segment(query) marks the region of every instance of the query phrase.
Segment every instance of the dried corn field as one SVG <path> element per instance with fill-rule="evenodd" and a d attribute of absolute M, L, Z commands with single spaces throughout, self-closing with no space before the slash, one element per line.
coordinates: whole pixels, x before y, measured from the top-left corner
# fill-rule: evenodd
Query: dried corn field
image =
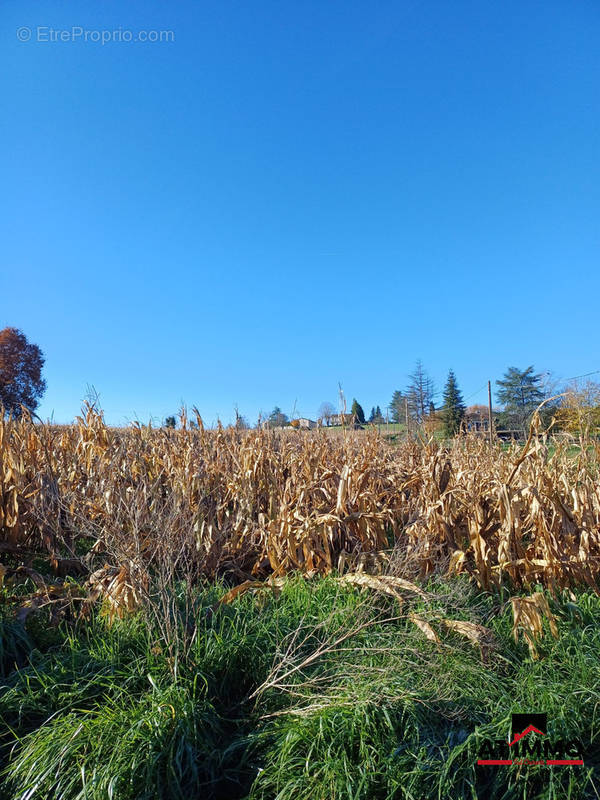
<path fill-rule="evenodd" d="M 550 452 L 544 437 L 532 436 L 526 446 L 505 451 L 476 438 L 458 438 L 449 448 L 433 441 L 411 441 L 395 447 L 385 443 L 374 433 L 348 432 L 344 437 L 328 437 L 323 433 L 217 430 L 191 429 L 184 417 L 181 430 L 152 429 L 141 425 L 122 430 L 106 427 L 100 414 L 90 407 L 72 427 L 35 424 L 28 418 L 0 422 L 0 549 L 3 561 L 26 570 L 42 557 L 57 575 L 91 575 L 96 586 L 113 582 L 116 574 L 142 577 L 158 567 L 199 577 L 225 576 L 237 582 L 294 572 L 323 573 L 350 568 L 381 572 L 395 566 L 425 576 L 435 571 L 468 572 L 483 589 L 501 585 L 527 590 L 539 583 L 551 588 L 586 584 L 597 591 L 600 566 L 600 499 L 598 479 L 598 447 L 583 447 L 576 457 L 559 445 Z"/>
<path fill-rule="evenodd" d="M 507 451 L 478 438 L 458 438 L 449 445 L 422 439 L 391 445 L 372 431 L 330 436 L 325 431 L 206 430 L 183 423 L 181 429 L 109 428 L 91 407 L 72 427 L 35 424 L 29 418 L 0 422 L 0 798 L 135 799 L 288 798 L 508 797 L 519 782 L 519 795 L 547 800 L 544 779 L 536 770 L 482 774 L 476 765 L 483 736 L 496 740 L 516 708 L 540 707 L 567 726 L 567 738 L 577 737 L 586 772 L 560 772 L 560 797 L 585 798 L 598 753 L 599 658 L 600 499 L 598 495 L 598 450 L 588 442 L 576 452 L 533 433 L 525 446 Z M 415 752 L 425 757 L 415 769 Z"/>

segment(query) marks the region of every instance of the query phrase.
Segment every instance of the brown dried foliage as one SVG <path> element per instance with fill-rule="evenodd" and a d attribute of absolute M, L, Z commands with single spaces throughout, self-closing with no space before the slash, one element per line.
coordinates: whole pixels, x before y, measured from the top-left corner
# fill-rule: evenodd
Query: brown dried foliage
<path fill-rule="evenodd" d="M 296 569 L 308 574 L 342 570 L 379 572 L 360 566 L 387 551 L 392 571 L 396 560 L 412 559 L 422 577 L 435 571 L 468 572 L 484 590 L 507 584 L 514 590 L 533 592 L 536 583 L 554 590 L 583 583 L 597 591 L 600 562 L 600 502 L 597 446 L 584 446 L 576 457 L 559 443 L 551 454 L 545 437 L 533 431 L 525 447 L 502 450 L 474 437 L 457 438 L 449 448 L 433 441 L 408 441 L 394 448 L 372 432 L 348 432 L 341 438 L 323 432 L 217 429 L 189 428 L 184 414 L 180 431 L 137 426 L 116 430 L 105 425 L 100 413 L 89 407 L 75 425 L 63 427 L 35 424 L 29 416 L 0 422 L 0 549 L 26 563 L 31 554 L 47 553 L 56 572 L 92 572 L 108 560 L 120 570 L 95 582 L 116 608 L 121 597 L 127 609 L 139 603 L 148 574 L 158 567 L 199 577 L 228 574 L 239 581 L 278 577 Z M 546 611 L 526 604 L 515 610 L 520 620 Z"/>

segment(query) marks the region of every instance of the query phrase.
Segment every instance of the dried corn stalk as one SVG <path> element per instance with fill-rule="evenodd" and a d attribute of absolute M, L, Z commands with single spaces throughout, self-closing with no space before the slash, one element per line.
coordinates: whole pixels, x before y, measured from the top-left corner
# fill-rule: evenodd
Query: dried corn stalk
<path fill-rule="evenodd" d="M 537 642 L 544 636 L 543 619 L 547 619 L 552 635 L 558 639 L 558 630 L 556 621 L 551 611 L 546 598 L 543 593 L 537 592 L 528 597 L 515 597 L 511 598 L 513 613 L 513 635 L 516 642 L 521 631 L 527 643 L 532 659 L 538 659 Z"/>
<path fill-rule="evenodd" d="M 597 592 L 600 578 L 600 527 L 599 448 L 584 445 L 576 458 L 558 441 L 552 456 L 534 429 L 526 447 L 504 451 L 474 437 L 462 437 L 447 448 L 431 439 L 392 447 L 375 432 L 345 432 L 344 436 L 313 432 L 219 429 L 190 428 L 184 414 L 181 430 L 170 431 L 137 425 L 122 429 L 110 428 L 91 406 L 70 426 L 37 425 L 28 417 L 0 420 L 0 551 L 22 560 L 44 554 L 59 575 L 90 569 L 99 549 L 111 564 L 137 564 L 140 572 L 116 572 L 105 587 L 115 608 L 137 607 L 144 593 L 142 574 L 161 566 L 186 563 L 196 576 L 233 575 L 236 581 L 282 576 L 293 571 L 326 574 L 335 569 L 357 573 L 386 573 L 385 551 L 413 560 L 422 576 L 446 570 L 468 573 L 481 587 L 492 589 L 504 584 L 529 594 L 538 583 L 553 591 L 585 583 Z M 85 546 L 90 558 L 83 564 L 74 556 Z"/>
<path fill-rule="evenodd" d="M 147 595 L 148 585 L 148 579 L 146 573 L 130 564 L 125 564 L 119 567 L 112 567 L 106 566 L 92 574 L 89 579 L 90 591 L 89 600 L 92 602 L 99 598 L 105 601 L 107 608 L 107 615 L 110 623 L 116 618 L 120 618 L 139 609 Z"/>

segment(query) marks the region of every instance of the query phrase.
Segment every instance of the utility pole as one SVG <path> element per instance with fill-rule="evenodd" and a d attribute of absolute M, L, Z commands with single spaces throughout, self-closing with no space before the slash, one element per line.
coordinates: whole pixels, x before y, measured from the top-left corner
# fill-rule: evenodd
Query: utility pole
<path fill-rule="evenodd" d="M 489 435 L 490 447 L 493 443 L 493 433 L 492 410 L 492 402 L 491 387 L 491 383 L 488 379 L 488 417 Z"/>
<path fill-rule="evenodd" d="M 408 404 L 408 400 L 409 399 L 405 398 L 405 412 L 406 434 L 408 439 L 409 431 L 409 419 Z"/>

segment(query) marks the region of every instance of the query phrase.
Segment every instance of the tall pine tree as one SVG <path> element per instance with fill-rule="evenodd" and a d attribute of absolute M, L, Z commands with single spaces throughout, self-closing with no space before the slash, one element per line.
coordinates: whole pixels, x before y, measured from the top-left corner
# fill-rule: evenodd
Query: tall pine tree
<path fill-rule="evenodd" d="M 405 419 L 405 398 L 401 390 L 396 390 L 393 394 L 392 399 L 388 407 L 390 411 L 392 422 L 399 423 Z"/>
<path fill-rule="evenodd" d="M 357 422 L 361 424 L 365 424 L 365 416 L 364 411 L 362 407 L 354 397 L 352 405 L 351 412 Z"/>
<path fill-rule="evenodd" d="M 368 422 L 372 424 L 381 424 L 385 422 L 379 405 L 372 407 Z"/>
<path fill-rule="evenodd" d="M 443 394 L 443 405 L 441 411 L 441 415 L 443 423 L 443 429 L 446 436 L 451 437 L 456 435 L 459 431 L 465 412 L 465 404 L 457 383 L 456 377 L 453 370 L 450 370 Z"/>

